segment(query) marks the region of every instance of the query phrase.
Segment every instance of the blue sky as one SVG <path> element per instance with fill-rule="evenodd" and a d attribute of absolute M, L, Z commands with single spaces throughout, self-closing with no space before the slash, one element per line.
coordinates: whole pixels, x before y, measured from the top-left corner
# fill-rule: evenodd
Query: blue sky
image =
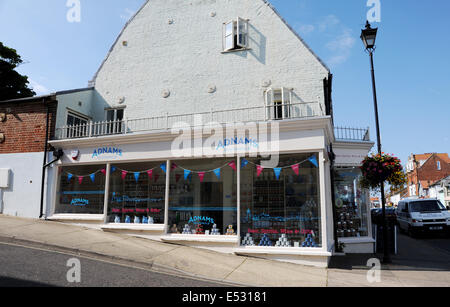
<path fill-rule="evenodd" d="M 450 1 L 446 0 L 420 1 L 400 0 L 381 0 L 381 22 L 373 25 L 380 27 L 375 60 L 383 151 L 399 155 L 404 163 L 410 153 L 450 152 L 450 99 L 447 91 L 450 87 L 450 42 L 448 38 Z M 38 95 L 61 90 L 85 87 L 94 74 L 125 23 L 145 0 L 81 0 L 81 23 L 68 23 L 66 17 L 67 13 L 66 0 L 0 0 L 0 41 L 16 49 L 26 63 L 19 68 L 19 72 L 28 75 Z M 273 5 L 314 51 L 329 67 L 334 76 L 333 94 L 335 115 L 336 126 L 370 127 L 372 139 L 376 140 L 369 60 L 359 39 L 369 8 L 366 0 L 271 0 Z"/>

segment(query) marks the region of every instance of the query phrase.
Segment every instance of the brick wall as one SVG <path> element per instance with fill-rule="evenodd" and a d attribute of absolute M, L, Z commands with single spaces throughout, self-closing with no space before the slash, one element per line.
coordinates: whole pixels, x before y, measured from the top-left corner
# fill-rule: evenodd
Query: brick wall
<path fill-rule="evenodd" d="M 57 104 L 55 100 L 47 100 L 45 103 L 41 100 L 29 100 L 25 101 L 18 101 L 7 103 L 0 103 L 0 113 L 6 113 L 6 120 L 0 123 L 0 133 L 4 134 L 5 138 L 4 142 L 0 144 L 0 154 L 19 153 L 43 152 L 45 144 L 46 127 L 47 105 L 49 108 L 49 124 L 50 122 L 49 136 L 50 140 L 53 137 L 55 129 L 55 121 Z"/>
<path fill-rule="evenodd" d="M 450 164 L 445 161 L 438 156 L 437 155 L 433 155 L 419 170 L 418 176 L 420 181 L 427 181 L 431 184 L 437 181 L 450 175 Z M 438 160 L 442 169 L 438 170 L 437 164 Z"/>

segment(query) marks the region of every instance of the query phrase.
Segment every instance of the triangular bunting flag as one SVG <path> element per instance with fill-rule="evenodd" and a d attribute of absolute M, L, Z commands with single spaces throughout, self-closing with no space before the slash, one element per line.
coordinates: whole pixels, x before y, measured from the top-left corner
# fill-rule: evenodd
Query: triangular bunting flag
<path fill-rule="evenodd" d="M 135 172 L 134 174 L 135 180 L 137 183 L 139 180 L 140 173 L 139 172 Z"/>
<path fill-rule="evenodd" d="M 128 173 L 127 171 L 122 171 L 122 180 L 124 180 Z"/>
<path fill-rule="evenodd" d="M 184 170 L 184 179 L 187 180 L 191 172 L 190 170 Z"/>
<path fill-rule="evenodd" d="M 112 166 L 111 167 L 111 171 L 112 173 L 116 171 L 116 167 Z"/>
<path fill-rule="evenodd" d="M 171 169 L 172 170 L 174 170 L 178 167 L 177 164 L 173 163 L 172 162 Z"/>
<path fill-rule="evenodd" d="M 175 175 L 176 181 L 177 184 L 181 178 L 181 174 L 177 174 Z"/>
<path fill-rule="evenodd" d="M 280 175 L 282 170 L 281 168 L 274 168 L 275 175 L 278 181 L 280 179 Z"/>
<path fill-rule="evenodd" d="M 259 165 L 257 165 L 257 177 L 259 177 L 263 171 L 264 169 L 265 168 Z"/>
<path fill-rule="evenodd" d="M 199 172 L 198 174 L 201 184 L 203 181 L 205 176 L 205 172 Z"/>
<path fill-rule="evenodd" d="M 167 164 L 166 163 L 162 163 L 160 166 L 160 167 L 166 174 L 167 168 Z"/>
<path fill-rule="evenodd" d="M 316 156 L 313 156 L 309 158 L 309 161 L 315 165 L 317 168 L 318 166 L 318 162 Z"/>
<path fill-rule="evenodd" d="M 234 171 L 238 170 L 236 169 L 236 165 L 235 161 L 233 161 L 228 164 L 228 165 L 233 168 Z"/>
<path fill-rule="evenodd" d="M 219 168 L 215 170 L 214 171 L 214 172 L 218 179 L 222 178 L 221 177 L 221 169 Z"/>
<path fill-rule="evenodd" d="M 147 173 L 150 179 L 153 177 L 153 170 L 148 170 Z"/>
<path fill-rule="evenodd" d="M 241 162 L 241 169 L 248 165 L 249 161 L 245 159 L 242 159 Z"/>
<path fill-rule="evenodd" d="M 94 182 L 95 182 L 95 174 L 96 173 L 90 175 L 90 177 L 91 181 Z"/>
<path fill-rule="evenodd" d="M 81 185 L 84 178 L 85 177 L 80 176 L 79 178 L 78 176 L 78 181 L 80 185 Z"/>
<path fill-rule="evenodd" d="M 103 175 L 106 175 L 106 169 L 102 169 L 101 172 Z"/>
<path fill-rule="evenodd" d="M 291 166 L 291 167 L 297 176 L 299 175 L 299 164 L 298 164 Z"/>
<path fill-rule="evenodd" d="M 69 173 L 67 177 L 68 177 L 68 181 L 70 181 L 73 177 L 73 175 Z"/>

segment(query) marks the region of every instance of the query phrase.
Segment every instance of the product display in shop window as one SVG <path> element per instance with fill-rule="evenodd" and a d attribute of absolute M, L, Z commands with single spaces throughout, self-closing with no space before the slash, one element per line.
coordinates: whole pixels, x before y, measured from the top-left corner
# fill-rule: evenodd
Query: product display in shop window
<path fill-rule="evenodd" d="M 55 206 L 55 214 L 103 214 L 104 206 L 106 165 L 94 165 L 92 166 L 79 166 L 61 167 L 59 168 L 58 191 L 58 195 Z"/>
<path fill-rule="evenodd" d="M 197 234 L 212 235 L 231 234 L 229 226 L 233 229 L 237 229 L 237 177 L 237 169 L 236 162 L 225 159 L 202 159 L 200 160 L 185 160 L 175 161 L 176 165 L 172 170 L 170 174 L 169 207 L 169 224 L 173 226 L 169 229 L 169 233 Z"/>
<path fill-rule="evenodd" d="M 154 162 L 152 163 L 130 163 L 111 166 L 109 203 L 108 206 L 108 218 L 109 222 L 131 224 L 164 224 L 165 194 L 165 180 L 166 164 L 161 162 Z"/>
<path fill-rule="evenodd" d="M 255 242 L 259 242 L 259 246 L 292 247 L 321 247 L 321 222 L 319 188 L 319 170 L 316 156 L 310 154 L 280 155 L 279 167 L 273 169 L 261 167 L 261 159 L 248 159 L 249 163 L 241 170 L 241 228 L 242 234 L 250 234 Z M 241 240 L 243 246 L 250 246 L 248 238 L 243 236 Z"/>
<path fill-rule="evenodd" d="M 343 168 L 335 170 L 335 206 L 336 218 L 335 225 L 338 238 L 339 237 L 360 237 L 368 235 L 368 216 L 369 192 L 359 187 L 360 171 L 358 168 Z"/>

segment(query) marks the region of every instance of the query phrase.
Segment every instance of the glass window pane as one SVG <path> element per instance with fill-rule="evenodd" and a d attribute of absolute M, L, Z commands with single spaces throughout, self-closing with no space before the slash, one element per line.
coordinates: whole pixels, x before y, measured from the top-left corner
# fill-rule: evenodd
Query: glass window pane
<path fill-rule="evenodd" d="M 234 36 L 230 35 L 225 38 L 225 48 L 226 50 L 233 49 L 234 47 Z"/>
<path fill-rule="evenodd" d="M 335 225 L 338 237 L 357 237 L 368 236 L 368 208 L 370 200 L 368 191 L 362 188 L 358 185 L 361 175 L 361 171 L 357 168 L 340 168 L 335 171 L 334 179 L 335 183 L 335 200 L 336 218 Z"/>
<path fill-rule="evenodd" d="M 60 167 L 59 181 L 58 196 L 56 201 L 55 214 L 103 214 L 104 208 L 105 180 L 105 176 L 101 171 L 107 167 L 104 165 L 96 165 L 94 166 L 86 166 L 64 167 Z"/>
<path fill-rule="evenodd" d="M 319 169 L 307 159 L 313 156 L 317 159 L 316 155 L 309 154 L 281 155 L 279 165 L 280 169 L 278 178 L 276 170 L 270 169 L 258 170 L 257 165 L 261 165 L 261 159 L 248 159 L 250 163 L 241 170 L 241 245 L 248 246 L 305 247 L 321 247 L 321 219 L 319 190 Z M 298 173 L 295 168 L 296 163 L 300 163 Z"/>
<path fill-rule="evenodd" d="M 228 36 L 233 34 L 233 30 L 234 22 L 229 22 L 231 23 L 226 24 L 225 31 L 225 35 Z"/>
<path fill-rule="evenodd" d="M 204 234 L 208 233 L 217 235 L 232 234 L 237 231 L 237 216 L 236 173 L 233 168 L 227 165 L 233 160 L 227 159 L 203 159 L 201 160 L 192 160 L 174 161 L 177 166 L 171 173 L 170 182 L 169 215 L 169 233 L 199 234 Z"/>
<path fill-rule="evenodd" d="M 113 223 L 157 224 L 164 224 L 165 195 L 166 183 L 164 170 L 160 166 L 167 163 L 163 161 L 161 162 L 132 163 L 112 165 L 111 169 L 108 214 L 108 222 Z"/>

